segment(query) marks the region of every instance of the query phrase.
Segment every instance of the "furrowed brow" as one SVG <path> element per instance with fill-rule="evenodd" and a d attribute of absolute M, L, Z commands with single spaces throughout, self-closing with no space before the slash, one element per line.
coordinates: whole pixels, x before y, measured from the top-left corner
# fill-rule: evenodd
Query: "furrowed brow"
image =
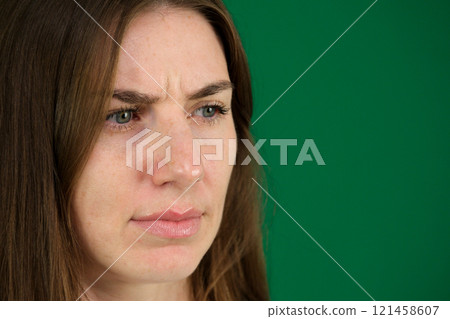
<path fill-rule="evenodd" d="M 114 90 L 113 94 L 113 98 L 114 98 L 124 103 L 135 105 L 136 104 L 143 104 L 147 105 L 156 103 L 159 99 L 159 98 L 135 91 L 129 90 Z"/>
<path fill-rule="evenodd" d="M 229 81 L 218 81 L 220 82 L 215 82 L 208 85 L 204 87 L 190 95 L 189 95 L 188 99 L 193 100 L 203 98 L 209 96 L 214 95 L 222 91 L 235 88 L 234 87 L 234 85 Z"/>
<path fill-rule="evenodd" d="M 159 99 L 159 97 L 149 95 L 139 92 L 132 90 L 114 90 L 112 97 L 124 103 L 134 105 L 140 104 L 143 105 L 148 105 L 156 103 Z M 195 100 L 214 95 L 222 91 L 234 88 L 234 85 L 229 81 L 219 81 L 210 84 L 189 95 L 188 98 L 190 100 Z"/>

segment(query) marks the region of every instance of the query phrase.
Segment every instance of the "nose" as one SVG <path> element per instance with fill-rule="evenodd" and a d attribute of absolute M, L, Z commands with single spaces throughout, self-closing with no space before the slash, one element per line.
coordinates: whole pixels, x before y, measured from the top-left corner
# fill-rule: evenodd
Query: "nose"
<path fill-rule="evenodd" d="M 154 154 L 153 173 L 152 179 L 155 186 L 160 186 L 168 184 L 172 184 L 182 189 L 184 189 L 192 185 L 193 183 L 202 179 L 204 174 L 204 168 L 202 163 L 198 164 L 194 163 L 193 152 L 193 140 L 194 136 L 191 129 L 192 119 L 186 118 L 186 114 L 181 114 L 177 112 L 178 114 L 169 119 L 160 119 L 153 128 L 162 134 L 163 139 L 166 135 L 167 142 L 156 150 Z"/>

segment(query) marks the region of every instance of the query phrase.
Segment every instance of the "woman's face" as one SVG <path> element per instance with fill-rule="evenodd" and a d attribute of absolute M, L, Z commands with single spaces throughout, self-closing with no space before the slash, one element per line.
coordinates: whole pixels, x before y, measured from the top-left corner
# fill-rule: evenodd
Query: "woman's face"
<path fill-rule="evenodd" d="M 237 138 L 231 112 L 232 89 L 225 84 L 229 79 L 226 61 L 221 45 L 209 23 L 197 12 L 181 9 L 163 9 L 156 11 L 143 13 L 131 23 L 124 37 L 122 46 L 130 56 L 121 50 L 115 84 L 115 95 L 110 104 L 110 112 L 76 187 L 73 205 L 77 229 L 86 258 L 86 283 L 90 284 L 135 242 L 132 246 L 102 278 L 124 282 L 155 283 L 183 280 L 193 272 L 214 240 L 221 222 L 225 198 L 232 168 L 228 163 L 236 154 L 228 146 L 228 139 Z M 143 172 L 126 166 L 126 141 L 146 128 L 172 138 L 154 152 L 154 175 L 147 174 L 146 156 L 143 161 Z M 193 138 L 206 138 L 223 139 L 223 160 L 206 160 L 203 156 L 200 166 L 193 163 Z M 170 145 L 171 161 L 158 169 L 157 164 L 165 157 L 166 147 Z M 215 153 L 215 146 L 201 147 L 203 153 Z M 156 223 L 136 242 L 138 238 L 152 223 Z M 171 206 L 169 211 L 156 222 L 154 221 Z M 134 154 L 133 161 L 139 161 Z"/>

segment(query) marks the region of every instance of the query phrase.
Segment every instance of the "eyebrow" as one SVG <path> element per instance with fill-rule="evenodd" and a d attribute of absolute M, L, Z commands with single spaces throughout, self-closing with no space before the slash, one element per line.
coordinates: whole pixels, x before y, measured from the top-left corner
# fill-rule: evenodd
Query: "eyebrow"
<path fill-rule="evenodd" d="M 156 103 L 160 98 L 156 96 L 145 94 L 137 91 L 131 90 L 114 90 L 112 97 L 124 103 L 135 105 L 133 104 L 144 104 L 148 105 Z M 217 94 L 222 91 L 234 88 L 234 85 L 229 81 L 219 81 L 210 84 L 196 91 L 188 96 L 188 100 L 194 100 L 206 97 Z"/>

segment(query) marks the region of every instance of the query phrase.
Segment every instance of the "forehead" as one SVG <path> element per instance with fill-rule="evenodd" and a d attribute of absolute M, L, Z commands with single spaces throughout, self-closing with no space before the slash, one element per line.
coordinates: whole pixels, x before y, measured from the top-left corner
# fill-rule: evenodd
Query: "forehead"
<path fill-rule="evenodd" d="M 121 51 L 118 65 L 116 87 L 125 88 L 131 88 L 145 92 L 162 93 L 161 85 L 166 91 L 179 90 L 186 92 L 193 91 L 211 82 L 229 79 L 226 61 L 220 41 L 212 27 L 201 14 L 189 9 L 163 8 L 143 13 L 133 20 L 126 32 L 121 46 L 127 53 Z"/>

